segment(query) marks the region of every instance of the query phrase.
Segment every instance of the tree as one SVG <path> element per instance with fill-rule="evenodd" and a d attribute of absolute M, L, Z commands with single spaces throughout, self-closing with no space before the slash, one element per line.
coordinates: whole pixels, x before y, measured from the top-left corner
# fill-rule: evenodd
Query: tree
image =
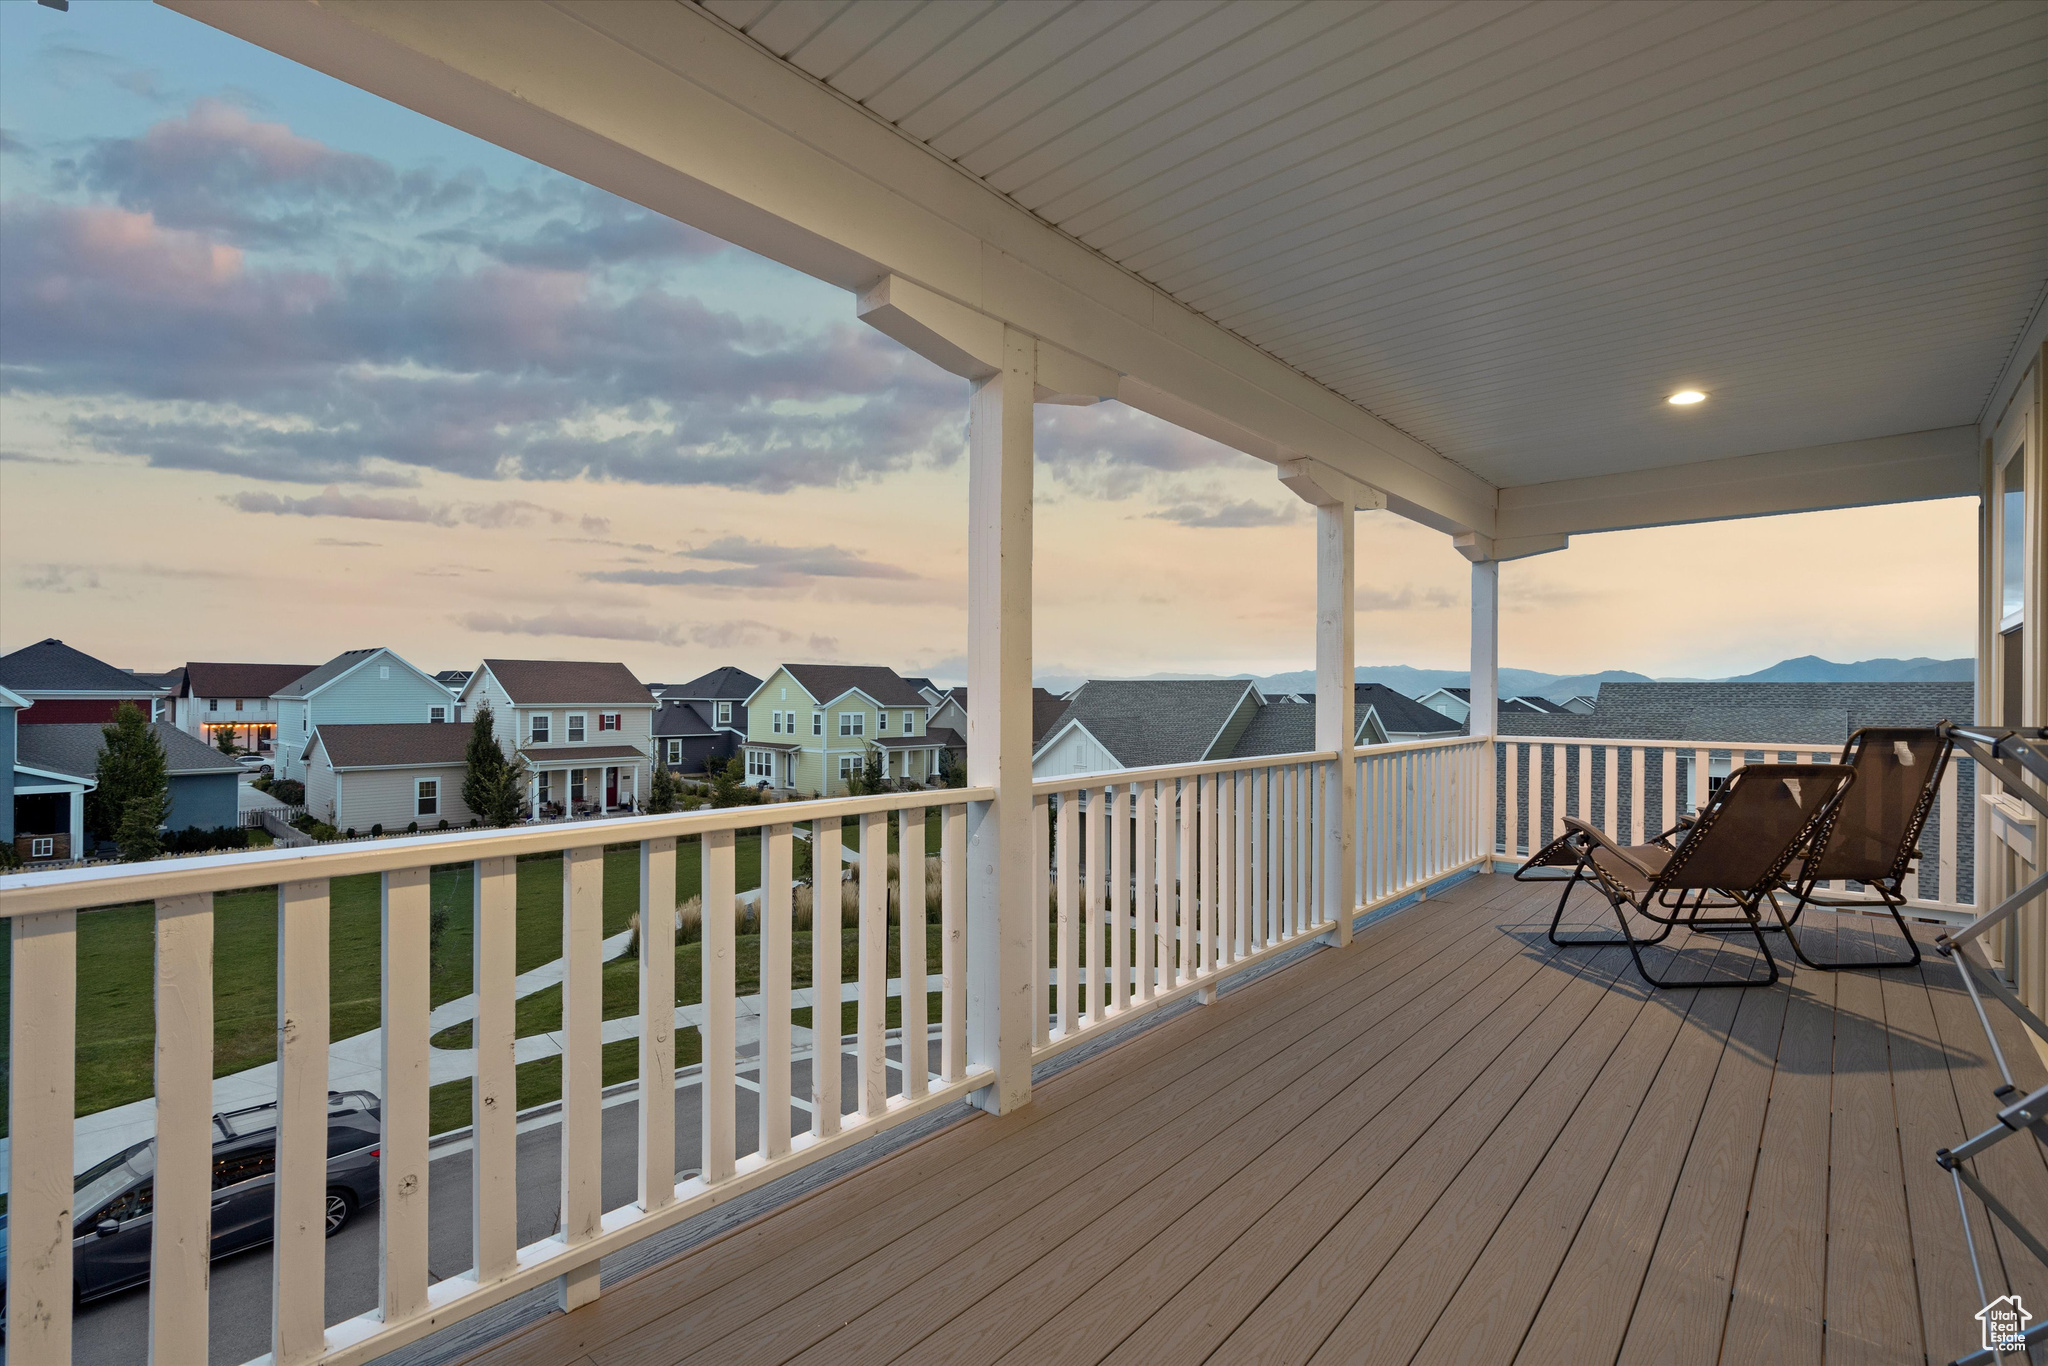
<path fill-rule="evenodd" d="M 847 778 L 848 795 L 871 795 L 885 793 L 888 789 L 888 781 L 884 775 L 885 757 L 879 746 L 870 745 L 861 763 L 854 768 Z"/>
<path fill-rule="evenodd" d="M 224 727 L 219 727 L 215 733 L 215 746 L 224 755 L 232 757 L 238 752 L 231 729 Z"/>
<path fill-rule="evenodd" d="M 963 788 L 966 784 L 966 775 L 964 765 L 955 760 L 953 751 L 949 748 L 941 751 L 938 770 L 939 777 L 942 785 L 948 788 Z"/>
<path fill-rule="evenodd" d="M 477 709 L 465 755 L 465 772 L 461 792 L 464 803 L 485 825 L 502 827 L 517 824 L 524 777 L 523 762 L 508 759 L 495 738 L 495 720 L 491 707 L 485 702 Z"/>
<path fill-rule="evenodd" d="M 97 838 L 114 840 L 126 850 L 130 842 L 123 832 L 133 833 L 135 848 L 155 843 L 156 847 L 134 857 L 148 858 L 161 850 L 153 832 L 162 825 L 169 808 L 169 776 L 163 744 L 144 714 L 130 702 L 118 705 L 113 721 L 102 728 L 103 742 L 96 769 L 96 788 L 87 798 L 87 827 Z M 145 828 L 150 838 L 141 838 Z"/>
<path fill-rule="evenodd" d="M 669 814 L 677 809 L 680 791 L 680 786 L 665 765 L 657 763 L 653 774 L 646 810 L 651 814 Z"/>
<path fill-rule="evenodd" d="M 736 755 L 724 764 L 711 766 L 712 786 L 710 802 L 715 809 L 751 804 L 758 799 L 746 788 L 746 774 L 743 760 Z"/>

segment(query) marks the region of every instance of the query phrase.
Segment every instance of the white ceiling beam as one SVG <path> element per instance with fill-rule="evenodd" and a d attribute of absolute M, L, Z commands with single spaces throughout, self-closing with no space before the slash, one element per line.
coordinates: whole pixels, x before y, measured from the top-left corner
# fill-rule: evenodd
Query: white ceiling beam
<path fill-rule="evenodd" d="M 1281 483 L 1309 504 L 1321 507 L 1341 507 L 1353 511 L 1386 509 L 1387 499 L 1383 492 L 1361 483 L 1319 461 L 1308 458 L 1295 458 L 1279 462 L 1276 473 Z"/>
<path fill-rule="evenodd" d="M 1569 544 L 1569 536 L 1563 533 L 1502 539 L 1485 537 L 1476 533 L 1458 533 L 1452 539 L 1454 548 L 1471 563 L 1477 564 L 1515 560 L 1566 549 Z"/>
<path fill-rule="evenodd" d="M 1722 458 L 1646 470 L 1501 489 L 1495 535 L 1498 544 L 1521 538 L 1563 535 L 1934 499 L 1979 493 L 1978 429 L 1971 425 L 1826 445 Z"/>
<path fill-rule="evenodd" d="M 476 0 L 457 6 L 385 0 L 164 0 L 170 8 L 858 294 L 889 275 L 914 283 L 1122 377 L 1117 397 L 1158 398 L 1160 407 L 1204 415 L 1194 431 L 1239 433 L 1229 444 L 1271 461 L 1280 450 L 1309 455 L 1387 494 L 1389 508 L 1444 531 L 1495 531 L 1492 485 L 1080 245 L 857 106 L 688 4 L 654 5 L 621 0 Z"/>

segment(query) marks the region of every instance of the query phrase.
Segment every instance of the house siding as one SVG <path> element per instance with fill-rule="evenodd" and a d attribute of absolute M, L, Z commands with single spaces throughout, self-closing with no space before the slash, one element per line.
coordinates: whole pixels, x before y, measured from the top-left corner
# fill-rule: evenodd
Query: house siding
<path fill-rule="evenodd" d="M 408 824 L 417 820 L 422 830 L 434 830 L 443 818 L 453 827 L 467 826 L 475 816 L 461 801 L 460 791 L 465 768 L 458 764 L 421 768 L 348 770 L 339 775 L 340 802 L 330 823 L 343 830 L 351 828 L 366 834 L 372 826 L 381 824 L 387 833 L 405 830 Z M 440 782 L 440 812 L 436 815 L 421 818 L 415 814 L 415 783 L 423 778 Z"/>
<path fill-rule="evenodd" d="M 324 750 L 316 750 L 304 781 L 306 788 L 306 809 L 309 814 L 330 824 L 336 824 L 337 776 L 325 760 Z"/>
<path fill-rule="evenodd" d="M 1033 779 L 1051 779 L 1073 774 L 1085 774 L 1113 771 L 1123 766 L 1083 727 L 1075 725 L 1042 752 L 1033 763 Z"/>
<path fill-rule="evenodd" d="M 370 658 L 308 699 L 278 699 L 279 717 L 276 768 L 278 777 L 305 779 L 306 765 L 302 758 L 311 728 L 334 724 L 411 723 L 428 724 L 430 706 L 453 708 L 447 690 L 386 651 Z M 378 669 L 388 665 L 391 676 L 381 679 Z"/>
<path fill-rule="evenodd" d="M 171 777 L 169 781 L 169 809 L 165 827 L 173 831 L 195 828 L 203 830 L 237 826 L 240 820 L 238 798 L 239 774 L 224 771 L 219 773 L 195 774 Z"/>
<path fill-rule="evenodd" d="M 0 840 L 11 844 L 15 838 L 14 819 L 14 767 L 16 760 L 16 727 L 19 709 L 9 706 L 0 706 Z"/>

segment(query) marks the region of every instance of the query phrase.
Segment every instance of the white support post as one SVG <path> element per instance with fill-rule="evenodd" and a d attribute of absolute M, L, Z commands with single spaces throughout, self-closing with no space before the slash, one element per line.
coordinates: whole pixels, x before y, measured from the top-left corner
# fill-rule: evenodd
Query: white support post
<path fill-rule="evenodd" d="M 1323 912 L 1335 921 L 1328 941 L 1341 948 L 1352 943 L 1354 910 L 1358 903 L 1355 873 L 1356 766 L 1354 762 L 1355 701 L 1355 510 L 1349 501 L 1317 507 L 1317 664 L 1316 747 L 1337 752 L 1328 773 L 1327 809 L 1320 821 Z"/>
<path fill-rule="evenodd" d="M 968 875 L 968 1045 L 970 1065 L 990 1068 L 993 1082 L 971 1098 L 980 1109 L 1007 1114 L 1030 1101 L 1033 1016 L 1031 958 L 1034 919 L 1044 908 L 1033 908 L 1031 753 L 1033 410 L 1036 369 L 1035 343 L 1026 335 L 1005 329 L 1000 370 L 975 382 L 970 411 L 969 468 L 969 654 L 968 760 L 970 785 L 995 788 L 996 798 L 970 812 Z"/>
<path fill-rule="evenodd" d="M 1471 627 L 1468 734 L 1475 737 L 1496 735 L 1498 698 L 1499 561 L 1481 560 L 1471 565 Z M 1489 853 L 1495 848 L 1493 837 L 1497 792 L 1496 746 L 1490 743 L 1480 753 L 1478 782 L 1473 793 L 1484 833 L 1484 847 Z M 1513 793 L 1509 794 L 1507 852 L 1515 852 Z M 1492 872 L 1491 859 L 1485 869 Z"/>
<path fill-rule="evenodd" d="M 273 1315 L 272 1358 L 280 1366 L 295 1366 L 317 1360 L 324 1350 L 325 1222 L 330 1006 L 330 900 L 326 879 L 286 882 L 279 887 L 277 983 L 278 1053 L 278 1134 L 273 1221 L 272 1284 Z"/>

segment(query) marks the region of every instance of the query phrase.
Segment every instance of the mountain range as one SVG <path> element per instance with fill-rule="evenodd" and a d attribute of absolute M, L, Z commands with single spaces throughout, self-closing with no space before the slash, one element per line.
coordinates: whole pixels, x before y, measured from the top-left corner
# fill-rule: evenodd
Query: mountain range
<path fill-rule="evenodd" d="M 1720 680 L 1656 678 L 1624 669 L 1565 675 L 1505 667 L 1500 670 L 1501 696 L 1534 695 L 1561 701 L 1576 695 L 1595 695 L 1605 682 L 1700 681 L 1761 682 L 1972 681 L 1976 670 L 1974 659 L 1889 658 L 1840 663 L 1809 655 L 1781 661 L 1761 670 Z M 1362 683 L 1380 683 L 1410 698 L 1418 698 L 1440 687 L 1467 687 L 1469 671 L 1418 668 L 1402 665 L 1357 667 L 1356 680 Z M 1259 677 L 1246 674 L 1266 692 L 1309 692 L 1316 686 L 1313 669 Z M 1078 684 L 1082 679 L 1040 678 L 1040 684 L 1063 691 Z M 1157 678 L 1219 677 L 1214 675 L 1158 674 Z"/>

